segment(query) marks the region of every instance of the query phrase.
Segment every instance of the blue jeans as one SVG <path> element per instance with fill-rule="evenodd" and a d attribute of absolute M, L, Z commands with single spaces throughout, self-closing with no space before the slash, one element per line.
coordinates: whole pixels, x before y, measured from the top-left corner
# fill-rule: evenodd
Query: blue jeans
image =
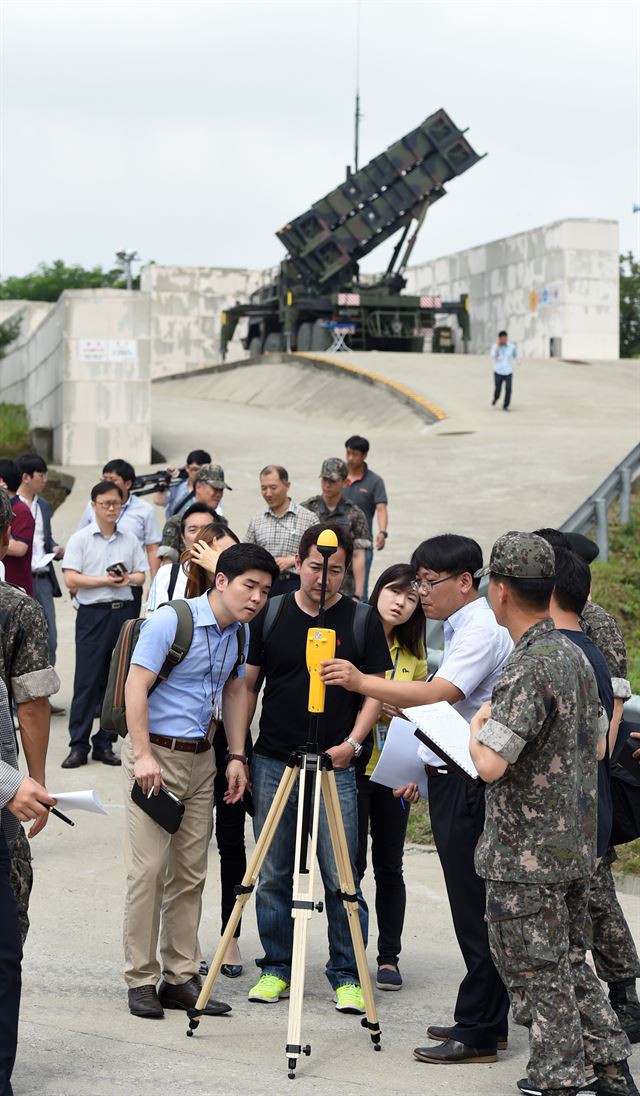
<path fill-rule="evenodd" d="M 290 983 L 294 923 L 291 913 L 298 793 L 297 782 L 285 808 L 276 836 L 262 866 L 256 893 L 256 912 L 258 929 L 265 956 L 255 962 L 264 974 L 272 974 Z M 359 982 L 356 963 L 347 916 L 341 899 L 335 895 L 340 886 L 335 864 L 324 804 L 321 802 L 317 855 L 325 891 L 325 909 L 328 923 L 329 957 L 326 967 L 327 977 L 334 991 L 340 985 Z M 356 867 L 358 847 L 358 822 L 355 771 L 351 768 L 334 771 L 358 901 L 361 927 L 366 947 L 368 926 L 368 910 L 359 888 Z M 256 839 L 260 833 L 286 766 L 285 762 L 254 754 L 252 764 L 253 797 L 255 810 L 254 831 Z"/>

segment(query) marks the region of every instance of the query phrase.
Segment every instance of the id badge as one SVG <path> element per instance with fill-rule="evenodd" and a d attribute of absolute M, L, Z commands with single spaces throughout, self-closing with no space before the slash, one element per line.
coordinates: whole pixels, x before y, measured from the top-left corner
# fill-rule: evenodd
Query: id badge
<path fill-rule="evenodd" d="M 378 722 L 375 726 L 375 741 L 377 750 L 381 752 L 384 746 L 388 732 L 389 724 L 385 722 Z"/>

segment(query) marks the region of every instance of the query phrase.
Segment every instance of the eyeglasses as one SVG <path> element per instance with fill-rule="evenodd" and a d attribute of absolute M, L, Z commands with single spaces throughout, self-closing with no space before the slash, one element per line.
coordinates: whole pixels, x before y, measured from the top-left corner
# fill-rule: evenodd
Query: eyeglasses
<path fill-rule="evenodd" d="M 97 505 L 104 509 L 119 509 L 123 506 L 121 501 L 103 501 L 101 502 L 96 502 L 96 506 Z"/>
<path fill-rule="evenodd" d="M 431 592 L 434 588 L 440 584 L 456 577 L 456 575 L 448 575 L 443 578 L 435 580 L 420 579 L 416 579 L 412 587 L 419 592 Z"/>

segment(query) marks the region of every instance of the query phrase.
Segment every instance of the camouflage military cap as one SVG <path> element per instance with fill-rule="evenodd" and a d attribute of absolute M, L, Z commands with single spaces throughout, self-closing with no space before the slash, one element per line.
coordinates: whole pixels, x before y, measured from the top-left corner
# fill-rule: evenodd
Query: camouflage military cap
<path fill-rule="evenodd" d="M 492 549 L 489 565 L 475 572 L 475 578 L 490 574 L 494 574 L 506 577 L 530 579 L 551 578 L 555 577 L 555 558 L 553 548 L 539 534 L 511 531 L 498 538 Z"/>
<path fill-rule="evenodd" d="M 336 482 L 347 479 L 348 475 L 348 468 L 346 462 L 340 458 L 328 458 L 323 461 L 320 474 L 320 478 L 324 478 Z"/>
<path fill-rule="evenodd" d="M 219 465 L 211 464 L 201 466 L 195 478 L 195 482 L 203 482 L 221 490 L 233 490 L 225 481 L 223 468 Z"/>

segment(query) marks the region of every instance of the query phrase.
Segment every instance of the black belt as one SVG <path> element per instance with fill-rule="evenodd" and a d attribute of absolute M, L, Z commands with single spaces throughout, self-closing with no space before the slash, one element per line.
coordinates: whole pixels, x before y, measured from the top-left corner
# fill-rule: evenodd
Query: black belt
<path fill-rule="evenodd" d="M 132 599 L 128 600 L 123 600 L 108 602 L 104 601 L 87 604 L 80 603 L 80 608 L 88 609 L 107 608 L 114 610 L 120 610 L 126 605 L 131 604 Z"/>
<path fill-rule="evenodd" d="M 449 775 L 452 771 L 446 765 L 437 767 L 431 765 L 425 764 L 425 770 L 428 776 L 434 777 L 444 775 Z"/>
<path fill-rule="evenodd" d="M 211 743 L 208 738 L 200 739 L 182 739 L 150 733 L 149 738 L 150 742 L 154 744 L 176 752 L 185 752 L 198 754 L 211 749 Z"/>

